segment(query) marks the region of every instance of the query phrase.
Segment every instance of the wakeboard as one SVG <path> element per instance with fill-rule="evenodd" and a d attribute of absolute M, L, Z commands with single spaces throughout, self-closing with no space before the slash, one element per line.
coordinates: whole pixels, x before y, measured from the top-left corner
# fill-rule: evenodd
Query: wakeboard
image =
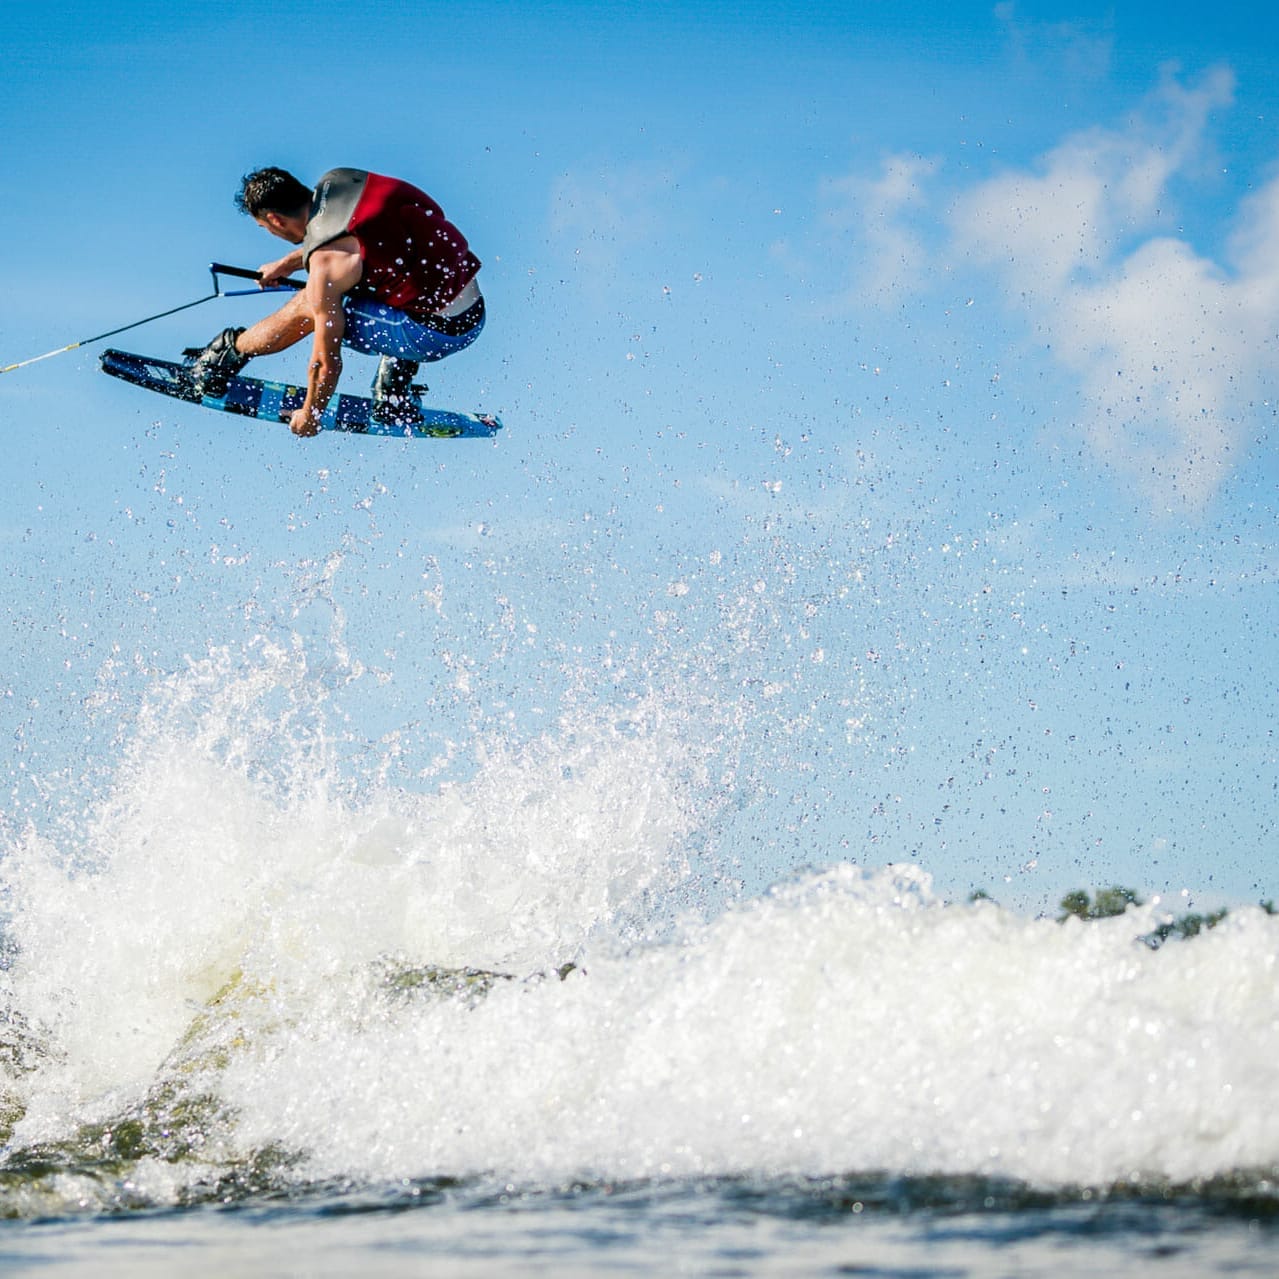
<path fill-rule="evenodd" d="M 232 376 L 224 396 L 198 395 L 193 387 L 188 367 L 182 363 L 109 349 L 101 354 L 102 371 L 143 388 L 219 411 L 257 419 L 287 423 L 292 413 L 304 404 L 305 387 L 242 376 Z M 371 398 L 339 393 L 332 398 L 321 419 L 322 429 L 371 435 L 432 439 L 457 438 L 492 438 L 503 424 L 492 414 L 468 413 L 425 407 L 417 400 L 422 420 L 409 424 L 388 424 L 374 419 Z"/>

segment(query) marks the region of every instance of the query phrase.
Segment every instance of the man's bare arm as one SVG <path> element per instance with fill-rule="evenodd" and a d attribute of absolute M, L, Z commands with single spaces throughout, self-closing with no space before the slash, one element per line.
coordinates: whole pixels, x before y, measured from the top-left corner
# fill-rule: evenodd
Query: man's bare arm
<path fill-rule="evenodd" d="M 303 264 L 302 250 L 300 248 L 271 263 L 263 264 L 259 269 L 260 283 L 265 286 L 275 283 L 302 268 Z"/>
<path fill-rule="evenodd" d="M 353 241 L 348 249 L 345 239 L 312 253 L 308 268 L 309 274 L 304 296 L 304 308 L 313 326 L 313 349 L 308 371 L 307 393 L 303 406 L 292 415 L 291 428 L 297 435 L 315 435 L 320 429 L 320 419 L 337 387 L 342 367 L 341 344 L 345 329 L 345 317 L 342 307 L 343 297 L 358 281 L 362 272 L 362 262 Z"/>

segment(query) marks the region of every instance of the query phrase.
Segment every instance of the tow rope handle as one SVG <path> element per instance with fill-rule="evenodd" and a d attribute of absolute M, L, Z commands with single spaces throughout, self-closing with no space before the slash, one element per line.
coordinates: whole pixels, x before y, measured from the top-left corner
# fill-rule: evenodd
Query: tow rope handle
<path fill-rule="evenodd" d="M 242 296 L 259 292 L 299 290 L 305 287 L 305 282 L 297 279 L 287 278 L 255 290 L 241 290 L 226 292 L 222 290 L 219 276 L 227 276 L 258 281 L 262 278 L 260 272 L 248 269 L 215 262 L 210 264 L 210 271 L 214 282 L 215 296 Z"/>

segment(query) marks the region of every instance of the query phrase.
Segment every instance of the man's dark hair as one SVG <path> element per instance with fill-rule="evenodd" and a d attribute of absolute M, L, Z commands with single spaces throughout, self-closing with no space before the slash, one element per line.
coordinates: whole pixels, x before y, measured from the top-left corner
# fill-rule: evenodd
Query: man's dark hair
<path fill-rule="evenodd" d="M 259 218 L 269 211 L 289 217 L 309 209 L 313 192 L 291 174 L 280 168 L 266 167 L 245 175 L 240 189 L 235 198 L 236 208 L 252 217 Z"/>

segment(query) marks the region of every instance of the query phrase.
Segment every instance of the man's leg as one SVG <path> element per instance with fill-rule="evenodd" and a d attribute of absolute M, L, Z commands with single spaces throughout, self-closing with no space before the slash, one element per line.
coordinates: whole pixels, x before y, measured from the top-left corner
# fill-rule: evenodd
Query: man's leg
<path fill-rule="evenodd" d="M 286 349 L 311 334 L 314 328 L 313 316 L 304 308 L 305 298 L 301 291 L 293 295 L 283 306 L 242 332 L 236 342 L 237 351 L 247 358 L 276 353 Z"/>
<path fill-rule="evenodd" d="M 425 324 L 402 312 L 368 299 L 354 299 L 345 304 L 347 323 L 345 342 L 354 349 L 381 357 L 372 386 L 374 420 L 397 425 L 412 425 L 422 418 L 412 385 L 421 363 L 437 361 L 471 344 L 483 326 L 483 304 L 477 300 L 474 318 L 457 332 Z"/>
<path fill-rule="evenodd" d="M 346 325 L 345 343 L 356 351 L 381 356 L 372 384 L 373 420 L 383 423 L 408 426 L 421 420 L 421 412 L 412 390 L 413 380 L 419 371 L 421 359 L 418 349 L 427 330 L 421 324 L 404 313 L 372 299 L 349 299 L 345 305 Z"/>
<path fill-rule="evenodd" d="M 313 332 L 313 320 L 303 307 L 303 294 L 297 293 L 285 305 L 247 329 L 226 328 L 205 347 L 196 353 L 189 369 L 193 387 L 198 394 L 220 396 L 225 394 L 230 378 L 239 372 L 250 358 L 285 350 Z"/>
<path fill-rule="evenodd" d="M 420 368 L 419 362 L 401 357 L 382 354 L 372 386 L 373 416 L 376 421 L 394 425 L 411 425 L 421 420 L 421 413 L 411 391 L 413 381 Z"/>

